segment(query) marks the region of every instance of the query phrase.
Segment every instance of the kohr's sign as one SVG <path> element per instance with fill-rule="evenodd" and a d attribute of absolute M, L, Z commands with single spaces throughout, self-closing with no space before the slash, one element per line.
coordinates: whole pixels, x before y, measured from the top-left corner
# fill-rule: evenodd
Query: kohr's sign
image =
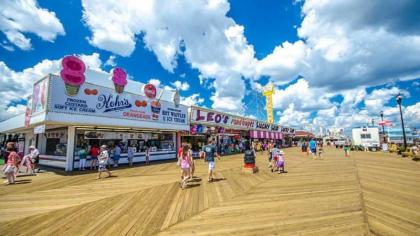
<path fill-rule="evenodd" d="M 58 76 L 51 76 L 48 100 L 48 112 L 73 114 L 104 117 L 145 121 L 153 121 L 162 123 L 177 124 L 188 124 L 187 116 L 188 112 L 186 106 L 180 105 L 177 107 L 171 102 L 152 99 L 143 96 L 125 92 L 120 89 L 116 90 L 113 88 L 104 87 L 88 83 L 81 84 L 76 93 L 71 93 L 65 92 L 66 88 L 65 82 Z"/>

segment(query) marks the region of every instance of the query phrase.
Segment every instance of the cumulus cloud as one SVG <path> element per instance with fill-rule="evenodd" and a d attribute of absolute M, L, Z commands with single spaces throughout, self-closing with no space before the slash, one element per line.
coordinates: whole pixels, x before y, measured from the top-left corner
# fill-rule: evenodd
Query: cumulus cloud
<path fill-rule="evenodd" d="M 310 123 L 309 119 L 310 117 L 310 112 L 304 112 L 295 110 L 295 106 L 292 102 L 292 104 L 289 104 L 287 108 L 283 111 L 278 111 L 277 114 L 280 118 L 279 122 L 280 124 L 294 127 L 302 127 Z"/>
<path fill-rule="evenodd" d="M 115 61 L 116 57 L 115 55 L 110 55 L 108 59 L 107 60 L 104 65 L 114 67 L 117 65 Z"/>
<path fill-rule="evenodd" d="M 186 91 L 190 88 L 190 84 L 189 86 L 188 82 L 175 81 L 176 82 L 171 83 L 172 85 L 173 86 L 178 89 L 182 91 Z"/>
<path fill-rule="evenodd" d="M 92 32 L 89 42 L 95 46 L 122 56 L 129 56 L 134 51 L 137 38 L 141 35 L 147 49 L 151 50 L 156 56 L 162 67 L 172 73 L 177 66 L 177 59 L 179 55 L 183 55 L 192 68 L 200 71 L 200 82 L 214 80 L 212 86 L 215 90 L 212 95 L 213 107 L 218 109 L 239 112 L 243 111 L 242 100 L 244 96 L 245 86 L 242 77 L 253 77 L 255 73 L 255 66 L 256 62 L 254 49 L 247 41 L 244 35 L 244 27 L 236 24 L 232 18 L 225 16 L 230 8 L 229 3 L 225 0 L 165 1 L 161 0 L 151 1 L 130 1 L 126 0 L 117 2 L 108 0 L 82 0 L 83 10 L 83 17 L 86 24 Z M 220 85 L 235 89 L 226 89 Z"/>
<path fill-rule="evenodd" d="M 420 33 L 418 25 L 413 20 L 419 16 L 412 10 L 420 8 L 420 3 L 416 1 L 399 1 L 401 2 L 375 0 L 367 2 L 362 0 L 346 1 L 334 1 L 330 0 L 322 1 L 306 0 L 302 9 L 304 17 L 301 25 L 298 29 L 298 36 L 305 39 L 308 52 L 307 60 L 309 67 L 302 67 L 302 73 L 312 85 L 319 87 L 328 87 L 332 89 L 341 89 L 355 88 L 362 85 L 377 85 L 400 79 L 414 79 L 420 76 L 420 58 L 416 55 L 420 54 Z"/>
<path fill-rule="evenodd" d="M 10 43 L 23 50 L 30 50 L 32 47 L 30 38 L 24 35 L 26 33 L 31 33 L 37 35 L 43 40 L 53 42 L 58 35 L 66 35 L 63 26 L 60 21 L 56 16 L 55 13 L 43 8 L 40 8 L 36 0 L 27 0 L 23 1 L 9 0 L 3 0 L 0 5 L 0 29 L 6 36 Z"/>
<path fill-rule="evenodd" d="M 5 62 L 0 61 L 0 97 L 2 98 L 0 101 L 0 121 L 25 110 L 24 107 L 21 103 L 32 93 L 33 84 L 38 80 L 50 73 L 59 73 L 60 69 L 60 63 L 61 59 L 49 60 L 50 59 L 45 59 L 32 67 L 19 71 L 15 71 L 7 66 Z M 101 63 L 98 52 L 90 55 L 83 54 L 79 55 L 83 60 L 87 66 L 93 69 L 100 69 Z"/>
<path fill-rule="evenodd" d="M 324 109 L 331 107 L 332 105 L 328 97 L 329 94 L 323 89 L 310 88 L 308 82 L 304 79 L 300 79 L 295 83 L 290 85 L 286 88 L 281 90 L 276 91 L 273 97 L 273 105 L 274 109 L 278 109 L 283 110 L 288 108 L 290 104 L 294 104 L 294 106 L 300 110 L 305 111 Z"/>
<path fill-rule="evenodd" d="M 203 104 L 204 102 L 204 98 L 201 98 L 199 94 L 197 93 L 195 94 L 191 94 L 193 95 L 186 97 L 182 97 L 181 95 L 181 104 L 188 106 L 199 106 Z"/>
<path fill-rule="evenodd" d="M 155 85 L 153 86 L 159 87 L 161 83 L 161 81 L 159 79 L 153 78 L 151 79 L 150 79 L 148 83 Z"/>

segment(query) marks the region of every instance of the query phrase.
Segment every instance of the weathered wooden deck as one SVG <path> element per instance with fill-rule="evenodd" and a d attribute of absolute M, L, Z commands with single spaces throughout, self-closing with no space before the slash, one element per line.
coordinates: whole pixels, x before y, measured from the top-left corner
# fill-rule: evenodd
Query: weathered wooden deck
<path fill-rule="evenodd" d="M 296 149 L 286 149 L 287 174 L 273 174 L 266 167 L 266 157 L 258 156 L 257 161 L 261 171 L 254 175 L 240 174 L 242 158 L 238 156 L 226 157 L 216 163 L 216 175 L 219 181 L 212 183 L 206 183 L 206 166 L 200 161 L 196 162 L 197 167 L 196 176 L 202 177 L 190 183 L 190 189 L 179 190 L 178 183 L 180 172 L 174 163 L 169 163 L 115 170 L 116 177 L 95 181 L 96 173 L 85 173 L 81 175 L 64 176 L 56 173 L 46 173 L 33 177 L 21 177 L 17 179 L 23 184 L 0 187 L 0 235 L 152 235 L 156 234 L 191 235 L 230 235 L 234 234 L 241 235 L 330 235 L 334 234 L 351 235 L 377 234 L 382 235 L 420 235 L 420 164 L 407 159 L 399 159 L 390 154 L 355 152 L 347 160 L 342 152 L 331 148 L 326 150 L 323 160 L 313 160 L 303 155 Z"/>

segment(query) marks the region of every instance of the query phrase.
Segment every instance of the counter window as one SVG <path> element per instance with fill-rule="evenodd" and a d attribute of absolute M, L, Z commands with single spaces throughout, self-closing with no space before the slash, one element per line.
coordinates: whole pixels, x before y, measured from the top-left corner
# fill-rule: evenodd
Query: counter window
<path fill-rule="evenodd" d="M 45 154 L 47 155 L 62 156 L 66 156 L 67 148 L 67 130 L 54 130 L 52 131 L 48 131 L 45 133 L 46 139 L 46 145 Z"/>
<path fill-rule="evenodd" d="M 127 153 L 128 147 L 130 145 L 135 147 L 135 152 L 145 152 L 147 147 L 150 147 L 152 152 L 163 151 L 175 151 L 175 140 L 174 133 L 133 133 L 129 132 L 125 133 L 121 132 L 103 131 L 93 131 L 77 130 L 76 135 L 76 142 L 75 155 L 85 145 L 89 149 L 94 145 L 99 147 L 102 145 L 106 145 L 111 148 L 118 144 L 121 144 L 122 153 Z"/>

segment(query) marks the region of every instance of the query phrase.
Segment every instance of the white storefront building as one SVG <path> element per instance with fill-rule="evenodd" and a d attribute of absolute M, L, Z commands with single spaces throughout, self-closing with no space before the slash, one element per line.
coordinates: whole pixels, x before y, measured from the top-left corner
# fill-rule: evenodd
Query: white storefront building
<path fill-rule="evenodd" d="M 379 133 L 379 129 L 376 127 L 365 126 L 363 127 L 352 128 L 352 135 L 353 145 L 360 145 L 367 148 L 379 148 L 380 144 Z"/>
<path fill-rule="evenodd" d="M 32 96 L 28 100 L 27 112 L 7 120 L 0 122 L 0 133 L 8 135 L 12 134 L 19 137 L 18 144 L 18 151 L 27 154 L 29 145 L 36 145 L 40 152 L 40 164 L 58 168 L 68 171 L 78 168 L 79 161 L 78 152 L 82 147 L 88 148 L 105 144 L 108 146 L 119 145 L 123 148 L 120 163 L 127 163 L 126 153 L 128 144 L 134 146 L 136 150 L 134 162 L 144 161 L 146 147 L 150 147 L 151 153 L 150 160 L 176 159 L 176 147 L 180 145 L 180 131 L 186 131 L 190 129 L 188 118 L 188 107 L 179 104 L 179 95 L 173 91 L 157 89 L 152 85 L 148 85 L 128 79 L 122 91 L 117 89 L 115 83 L 111 80 L 112 74 L 95 71 L 87 69 L 84 73 L 83 83 L 69 88 L 63 75 L 48 75 L 35 83 Z M 86 164 L 90 164 L 90 156 Z"/>

